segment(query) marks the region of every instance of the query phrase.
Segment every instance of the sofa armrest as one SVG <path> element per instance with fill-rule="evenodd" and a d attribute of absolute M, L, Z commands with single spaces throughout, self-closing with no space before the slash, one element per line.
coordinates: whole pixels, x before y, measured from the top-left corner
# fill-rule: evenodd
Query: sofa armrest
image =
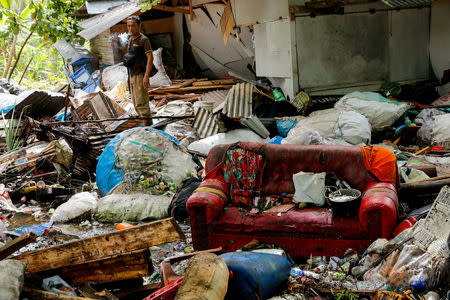
<path fill-rule="evenodd" d="M 398 203 L 397 192 L 395 186 L 390 183 L 373 183 L 368 185 L 362 197 L 362 200 L 359 212 L 359 220 L 361 224 L 369 233 L 369 239 L 374 240 L 378 238 L 389 238 L 397 221 L 398 208 L 399 204 Z"/>
<path fill-rule="evenodd" d="M 227 204 L 229 195 L 228 187 L 227 183 L 221 180 L 215 178 L 213 179 L 205 179 L 189 198 L 186 204 L 190 219 L 193 245 L 195 250 L 203 250 L 208 249 L 208 232 L 207 225 L 217 218 Z"/>
<path fill-rule="evenodd" d="M 223 210 L 223 208 L 227 205 L 229 196 L 228 185 L 227 183 L 218 179 L 205 179 L 189 198 L 186 205 L 188 211 L 190 215 L 191 220 L 196 218 L 196 216 L 191 215 L 191 210 L 195 207 L 205 207 L 206 219 L 207 224 L 211 223 Z"/>

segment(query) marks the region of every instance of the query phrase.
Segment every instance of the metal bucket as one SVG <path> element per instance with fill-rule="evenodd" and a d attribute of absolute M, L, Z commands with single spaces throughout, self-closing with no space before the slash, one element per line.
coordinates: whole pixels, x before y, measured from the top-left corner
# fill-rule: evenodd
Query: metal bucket
<path fill-rule="evenodd" d="M 338 216 L 347 217 L 352 217 L 358 214 L 360 205 L 361 199 L 360 201 L 361 193 L 359 190 L 353 189 L 339 189 L 333 192 L 328 195 L 328 199 L 334 215 Z"/>

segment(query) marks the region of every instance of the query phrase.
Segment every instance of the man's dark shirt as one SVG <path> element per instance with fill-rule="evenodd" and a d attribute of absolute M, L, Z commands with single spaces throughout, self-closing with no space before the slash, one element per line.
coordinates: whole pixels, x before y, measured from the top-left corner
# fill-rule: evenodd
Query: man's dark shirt
<path fill-rule="evenodd" d="M 131 45 L 132 51 L 134 47 L 134 51 L 137 56 L 135 63 L 130 67 L 130 75 L 132 76 L 140 74 L 144 74 L 146 70 L 147 58 L 146 54 L 150 51 L 152 51 L 151 45 L 149 40 L 145 35 L 141 34 L 140 35 L 140 36 L 135 39 L 130 38 L 130 42 L 132 39 L 132 47 Z M 129 44 L 127 49 L 131 49 Z"/>

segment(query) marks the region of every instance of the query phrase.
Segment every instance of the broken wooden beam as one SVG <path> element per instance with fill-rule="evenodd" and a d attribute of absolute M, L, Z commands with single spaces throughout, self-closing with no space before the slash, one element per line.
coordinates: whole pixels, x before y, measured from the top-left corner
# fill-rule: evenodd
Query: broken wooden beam
<path fill-rule="evenodd" d="M 97 282 L 112 281 L 130 279 L 135 279 L 150 276 L 153 271 L 153 266 L 150 260 L 150 252 L 147 248 L 143 250 L 135 251 L 110 258 L 93 261 L 81 264 L 72 265 L 40 273 L 37 275 L 44 277 L 52 276 L 50 274 L 57 274 L 68 282 L 73 285 L 77 285 L 88 282 Z"/>
<path fill-rule="evenodd" d="M 22 290 L 22 294 L 24 294 L 28 296 L 32 299 L 51 300 L 98 300 L 94 298 L 81 297 L 67 295 L 63 294 L 59 294 L 51 292 L 41 290 L 27 286 L 23 286 Z"/>
<path fill-rule="evenodd" d="M 194 16 L 193 9 L 192 0 L 189 0 L 189 7 L 190 21 L 193 21 L 194 20 Z"/>
<path fill-rule="evenodd" d="M 184 239 L 184 235 L 177 223 L 173 218 L 168 218 L 114 232 L 55 246 L 22 254 L 12 258 L 28 263 L 26 272 L 31 273 L 44 271 L 72 265 L 86 263 L 96 260 L 108 258 L 157 245 Z"/>
<path fill-rule="evenodd" d="M 4 259 L 18 250 L 22 248 L 30 243 L 35 241 L 37 237 L 37 235 L 31 232 L 29 232 L 17 238 L 6 244 L 0 248 L 0 260 Z"/>
<path fill-rule="evenodd" d="M 165 11 L 172 12 L 176 12 L 186 14 L 190 14 L 190 11 L 188 10 L 177 7 L 163 5 L 161 4 L 155 4 L 157 5 L 153 5 L 152 8 L 153 9 Z"/>
<path fill-rule="evenodd" d="M 165 88 L 162 88 L 158 90 L 154 90 L 153 92 L 161 94 L 163 94 L 167 92 L 180 93 L 186 93 L 190 92 L 207 90 L 220 89 L 229 89 L 234 85 L 212 85 L 208 86 L 195 86 L 179 88 L 173 88 L 169 87 Z"/>
<path fill-rule="evenodd" d="M 426 147 L 414 153 L 414 155 L 422 155 L 427 154 L 431 152 L 431 147 L 429 146 Z"/>
<path fill-rule="evenodd" d="M 173 100 L 177 100 L 185 98 L 191 98 L 195 96 L 198 97 L 203 96 L 199 94 L 188 94 L 186 95 L 158 95 L 153 97 L 154 100 L 161 100 L 167 98 L 165 99 Z"/>
<path fill-rule="evenodd" d="M 221 85 L 225 84 L 227 85 L 232 84 L 236 84 L 237 81 L 233 79 L 225 79 L 221 80 L 200 81 L 192 83 L 193 86 L 206 86 L 217 85 Z"/>

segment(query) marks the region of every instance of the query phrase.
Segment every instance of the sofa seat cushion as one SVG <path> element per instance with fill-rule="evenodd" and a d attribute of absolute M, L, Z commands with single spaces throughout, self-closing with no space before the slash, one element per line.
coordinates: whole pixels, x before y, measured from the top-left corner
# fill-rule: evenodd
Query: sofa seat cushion
<path fill-rule="evenodd" d="M 347 218 L 334 216 L 330 209 L 318 207 L 303 209 L 292 210 L 284 213 L 269 212 L 260 214 L 254 217 L 249 216 L 247 212 L 241 210 L 237 207 L 233 206 L 228 206 L 218 218 L 211 225 L 212 232 L 246 233 L 271 232 L 289 232 L 298 236 L 304 234 L 309 237 L 340 239 L 367 239 L 367 233 L 360 224 L 358 218 Z"/>

